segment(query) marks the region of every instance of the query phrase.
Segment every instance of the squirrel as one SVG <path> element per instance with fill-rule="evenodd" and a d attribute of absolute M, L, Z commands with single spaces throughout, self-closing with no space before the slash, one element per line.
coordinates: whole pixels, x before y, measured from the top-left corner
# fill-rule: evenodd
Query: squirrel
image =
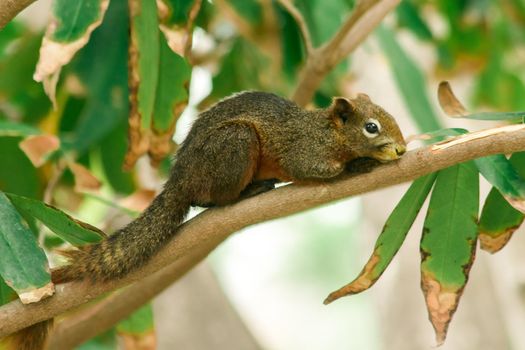
<path fill-rule="evenodd" d="M 367 171 L 376 164 L 397 159 L 406 151 L 406 145 L 400 129 L 393 117 L 364 94 L 360 94 L 354 99 L 336 97 L 328 108 L 311 110 L 301 108 L 293 102 L 271 93 L 261 92 L 242 92 L 222 100 L 200 114 L 178 151 L 168 179 L 163 190 L 139 217 L 103 241 L 66 252 L 70 264 L 51 270 L 54 284 L 87 279 L 95 283 L 117 279 L 142 266 L 175 235 L 191 206 L 224 206 L 271 189 L 279 182 L 291 182 L 299 184 L 325 181 L 335 178 L 347 169 L 353 172 Z M 19 345 L 18 349 L 40 349 L 44 346 L 45 336 L 34 334 L 33 339 L 25 335 L 24 348 Z M 49 321 L 44 321 L 26 329 L 35 333 L 47 332 Z"/>

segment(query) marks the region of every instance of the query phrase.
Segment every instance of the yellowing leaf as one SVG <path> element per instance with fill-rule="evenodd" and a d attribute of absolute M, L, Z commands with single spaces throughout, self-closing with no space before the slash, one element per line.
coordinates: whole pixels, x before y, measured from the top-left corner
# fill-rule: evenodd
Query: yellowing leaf
<path fill-rule="evenodd" d="M 22 141 L 19 144 L 20 149 L 25 153 L 35 167 L 39 167 L 43 165 L 47 160 L 50 154 L 59 149 L 60 145 L 60 141 L 57 136 L 51 135 L 33 135 L 26 138 Z"/>

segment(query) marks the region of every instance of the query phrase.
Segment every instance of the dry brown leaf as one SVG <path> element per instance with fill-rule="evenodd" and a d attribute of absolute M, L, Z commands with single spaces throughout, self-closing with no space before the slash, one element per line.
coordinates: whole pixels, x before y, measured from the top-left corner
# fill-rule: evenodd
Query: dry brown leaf
<path fill-rule="evenodd" d="M 35 167 L 39 167 L 43 165 L 47 160 L 50 154 L 59 149 L 60 145 L 60 141 L 59 138 L 53 135 L 33 135 L 27 137 L 19 143 L 20 149 L 24 152 L 31 162 Z"/>
<path fill-rule="evenodd" d="M 373 270 L 380 260 L 379 256 L 374 253 L 369 260 L 357 278 L 352 281 L 352 282 L 333 292 L 325 299 L 324 304 L 328 304 L 342 297 L 359 293 L 371 287 L 377 280 L 372 277 L 372 272 Z"/>
<path fill-rule="evenodd" d="M 100 6 L 100 18 L 89 26 L 83 36 L 76 40 L 68 43 L 53 41 L 52 36 L 57 26 L 56 20 L 51 21 L 47 29 L 40 48 L 40 55 L 33 78 L 36 82 L 43 82 L 44 89 L 56 109 L 56 100 L 55 91 L 61 69 L 65 65 L 69 63 L 78 50 L 85 46 L 89 39 L 91 34 L 101 23 L 109 4 L 109 0 L 102 0 Z"/>
<path fill-rule="evenodd" d="M 149 130 L 142 130 L 141 123 L 142 116 L 139 111 L 139 107 L 138 94 L 140 82 L 139 61 L 139 52 L 137 40 L 134 30 L 131 30 L 130 41 L 128 52 L 128 74 L 129 90 L 130 108 L 128 121 L 129 125 L 128 132 L 128 149 L 125 156 L 123 168 L 130 171 L 140 156 L 144 154 L 148 151 L 150 142 L 149 137 Z M 136 1 L 130 1 L 130 16 L 135 16 L 139 10 L 137 7 L 138 5 Z"/>
<path fill-rule="evenodd" d="M 39 302 L 41 300 L 53 295 L 55 290 L 54 285 L 51 281 L 49 283 L 42 287 L 27 292 L 21 293 L 19 295 L 20 300 L 23 304 L 27 304 Z"/>
<path fill-rule="evenodd" d="M 520 226 L 516 226 L 511 228 L 495 237 L 492 236 L 484 232 L 480 232 L 478 237 L 480 242 L 480 248 L 492 254 L 493 254 L 501 250 L 508 242 L 516 230 Z"/>
<path fill-rule="evenodd" d="M 443 81 L 439 84 L 438 91 L 438 100 L 440 105 L 443 110 L 448 116 L 455 117 L 459 117 L 467 115 L 468 113 L 464 106 L 461 103 L 454 94 L 448 81 Z"/>
<path fill-rule="evenodd" d="M 72 172 L 74 176 L 75 182 L 75 191 L 80 192 L 94 192 L 100 189 L 101 183 L 88 169 L 79 163 L 72 162 L 67 165 Z"/>
<path fill-rule="evenodd" d="M 137 334 L 119 333 L 120 338 L 123 344 L 123 349 L 128 350 L 155 350 L 157 346 L 156 333 L 152 330 L 145 333 L 136 335 Z"/>
<path fill-rule="evenodd" d="M 149 189 L 139 189 L 129 196 L 124 198 L 120 201 L 120 205 L 126 208 L 139 212 L 143 211 L 148 207 L 155 197 L 156 191 Z"/>
<path fill-rule="evenodd" d="M 170 28 L 164 24 L 160 24 L 159 27 L 165 37 L 169 47 L 174 52 L 183 57 L 184 57 L 186 44 L 188 37 L 187 32 L 185 28 Z"/>
<path fill-rule="evenodd" d="M 459 299 L 463 291 L 463 288 L 459 290 L 448 290 L 442 287 L 440 283 L 431 276 L 423 274 L 421 281 L 421 286 L 425 296 L 425 300 L 429 314 L 429 318 L 434 328 L 436 336 L 436 341 L 438 346 L 442 345 L 445 341 L 449 324 L 457 308 Z"/>

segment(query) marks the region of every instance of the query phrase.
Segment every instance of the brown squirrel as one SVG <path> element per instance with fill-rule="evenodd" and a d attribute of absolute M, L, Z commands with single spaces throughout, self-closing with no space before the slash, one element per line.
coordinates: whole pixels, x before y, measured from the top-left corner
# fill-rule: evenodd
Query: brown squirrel
<path fill-rule="evenodd" d="M 342 173 L 346 168 L 351 171 L 365 171 L 374 164 L 398 159 L 406 150 L 405 141 L 393 117 L 380 107 L 371 102 L 367 95 L 359 94 L 356 99 L 334 98 L 332 105 L 325 109 L 305 110 L 288 100 L 270 93 L 260 92 L 243 92 L 223 100 L 201 113 L 176 155 L 170 176 L 163 189 L 141 216 L 103 241 L 67 253 L 70 264 L 52 270 L 52 280 L 57 283 L 88 279 L 94 282 L 118 279 L 143 265 L 175 235 L 191 205 L 203 206 L 226 205 L 247 197 L 272 189 L 277 182 L 309 183 L 331 179 Z M 47 331 L 46 320 L 20 332 L 33 330 L 33 337 L 25 336 L 25 348 L 19 343 L 17 349 L 41 349 L 45 338 L 41 333 Z"/>

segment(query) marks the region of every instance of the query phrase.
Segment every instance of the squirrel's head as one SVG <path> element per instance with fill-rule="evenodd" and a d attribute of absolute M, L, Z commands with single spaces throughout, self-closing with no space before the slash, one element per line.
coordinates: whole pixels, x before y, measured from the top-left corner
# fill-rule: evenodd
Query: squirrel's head
<path fill-rule="evenodd" d="M 367 95 L 363 94 L 359 94 L 356 99 L 348 99 L 340 97 L 334 98 L 332 105 L 328 110 L 330 117 L 335 125 L 341 132 L 345 144 L 353 154 L 359 157 L 369 157 L 383 162 L 398 159 L 406 150 L 406 144 L 401 132 L 395 120 L 392 116 L 379 106 L 373 103 Z"/>

